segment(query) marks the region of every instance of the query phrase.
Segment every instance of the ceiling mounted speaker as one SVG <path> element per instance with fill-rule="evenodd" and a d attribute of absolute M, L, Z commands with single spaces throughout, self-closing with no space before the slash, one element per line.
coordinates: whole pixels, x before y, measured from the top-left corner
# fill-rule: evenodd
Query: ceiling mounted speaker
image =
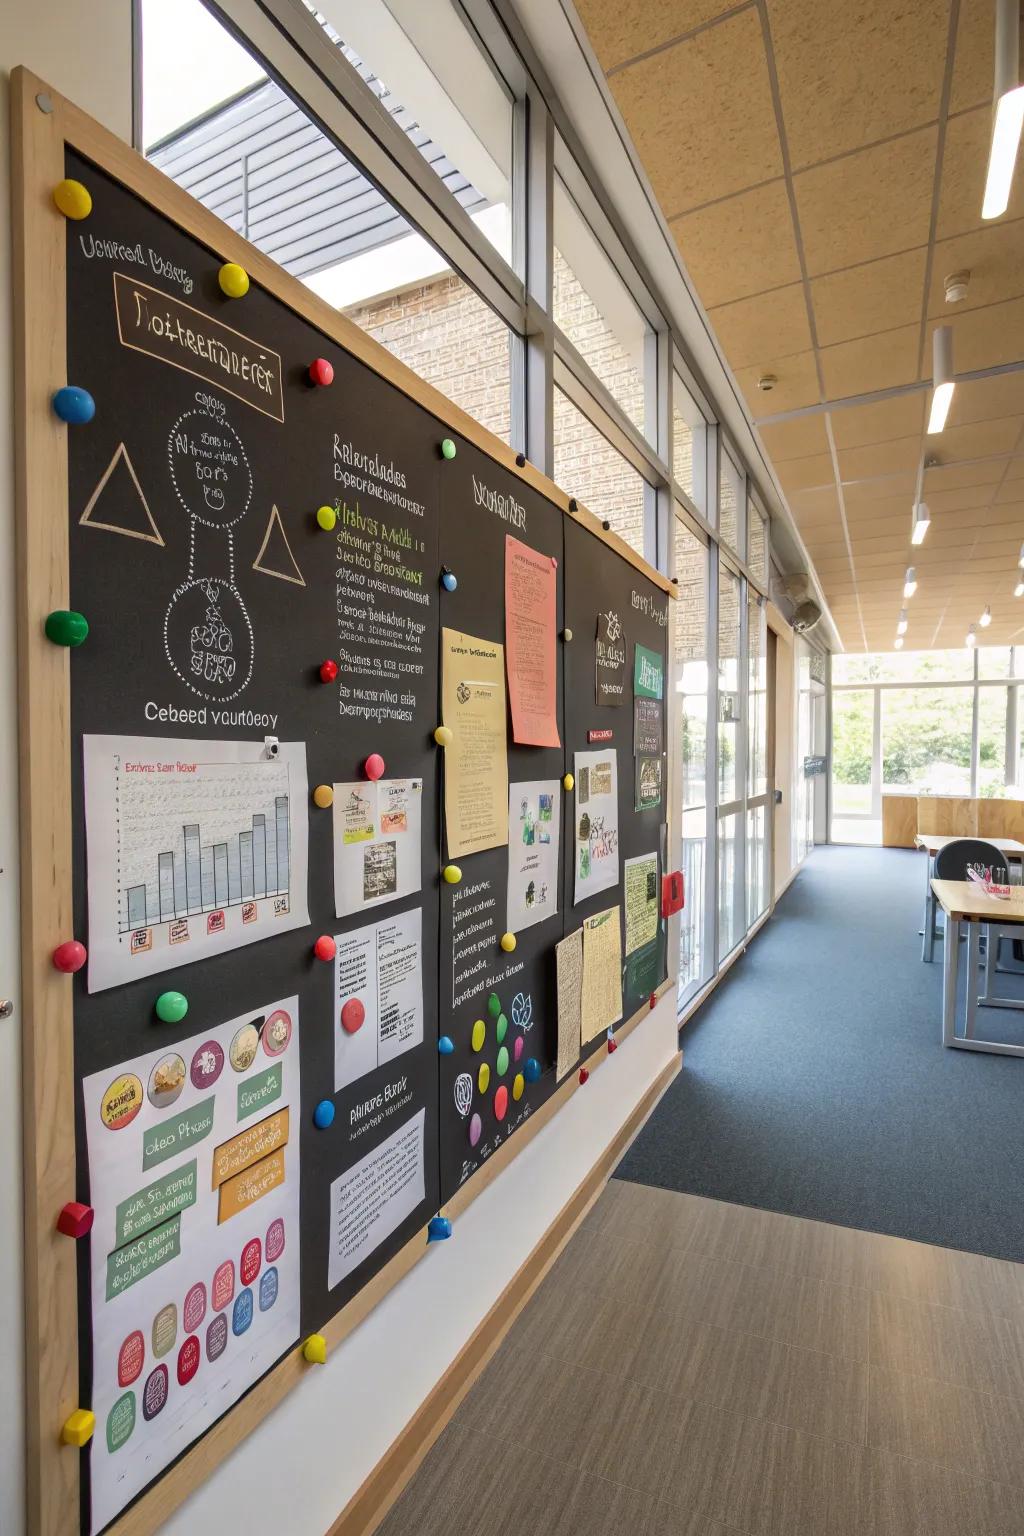
<path fill-rule="evenodd" d="M 793 618 L 793 626 L 797 633 L 807 633 L 815 627 L 822 617 L 821 610 L 817 603 L 812 600 L 803 601 L 796 609 Z"/>

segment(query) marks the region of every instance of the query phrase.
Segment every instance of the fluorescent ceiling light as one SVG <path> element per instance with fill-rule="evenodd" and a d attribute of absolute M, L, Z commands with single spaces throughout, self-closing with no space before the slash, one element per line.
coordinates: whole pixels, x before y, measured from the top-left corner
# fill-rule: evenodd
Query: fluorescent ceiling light
<path fill-rule="evenodd" d="M 1024 595 L 1024 579 L 1019 579 L 1015 586 L 1013 594 L 1015 598 L 1019 598 Z"/>
<path fill-rule="evenodd" d="M 902 636 L 898 635 L 894 642 L 894 649 L 899 650 L 903 648 L 904 642 Z"/>
<path fill-rule="evenodd" d="M 930 525 L 930 512 L 928 506 L 923 502 L 917 504 L 914 509 L 911 544 L 917 546 L 921 545 Z"/>
<path fill-rule="evenodd" d="M 932 435 L 941 433 L 944 429 L 955 386 L 952 361 L 952 328 L 948 326 L 937 326 L 933 332 L 933 392 L 927 432 Z"/>
<path fill-rule="evenodd" d="M 987 628 L 992 622 L 991 608 L 987 604 L 984 610 L 980 617 L 979 621 L 981 628 Z"/>
<path fill-rule="evenodd" d="M 1007 209 L 1024 117 L 1024 89 L 1019 78 L 1019 47 L 1020 17 L 1018 0 L 996 0 L 995 37 L 995 61 L 992 138 L 981 217 L 986 220 L 1000 217 Z"/>
<path fill-rule="evenodd" d="M 975 646 L 976 642 L 976 626 L 972 623 L 969 627 L 966 637 L 965 644 L 969 647 Z"/>
<path fill-rule="evenodd" d="M 908 626 L 907 612 L 905 608 L 901 608 L 899 615 L 896 631 L 897 635 L 901 636 L 906 633 Z"/>
<path fill-rule="evenodd" d="M 912 566 L 907 568 L 903 592 L 904 599 L 910 599 L 914 594 L 917 588 L 916 568 Z"/>

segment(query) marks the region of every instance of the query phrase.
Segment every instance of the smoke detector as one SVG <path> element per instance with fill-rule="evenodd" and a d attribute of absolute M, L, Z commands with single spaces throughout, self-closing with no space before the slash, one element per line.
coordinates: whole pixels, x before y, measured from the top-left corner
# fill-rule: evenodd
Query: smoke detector
<path fill-rule="evenodd" d="M 757 384 L 758 389 L 762 392 L 771 392 L 777 383 L 777 376 L 773 374 L 767 373 L 759 377 Z"/>
<path fill-rule="evenodd" d="M 946 276 L 944 280 L 945 299 L 948 304 L 955 304 L 963 301 L 967 294 L 970 275 L 970 271 L 964 270 Z"/>

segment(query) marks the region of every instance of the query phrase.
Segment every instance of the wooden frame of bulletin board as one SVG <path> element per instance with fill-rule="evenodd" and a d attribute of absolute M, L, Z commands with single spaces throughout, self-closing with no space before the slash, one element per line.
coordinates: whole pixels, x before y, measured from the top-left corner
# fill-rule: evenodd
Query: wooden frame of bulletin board
<path fill-rule="evenodd" d="M 69 605 L 67 433 L 50 408 L 52 392 L 66 380 L 66 221 L 53 205 L 52 189 L 64 176 L 65 146 L 79 152 L 127 190 L 227 260 L 242 265 L 256 283 L 581 524 L 668 595 L 679 596 L 674 586 L 533 467 L 276 265 L 126 145 L 21 66 L 12 73 L 12 101 L 16 439 L 23 959 L 28 1525 L 35 1536 L 75 1536 L 79 1528 L 79 1453 L 61 1441 L 61 1426 L 78 1404 L 77 1245 L 55 1231 L 56 1215 L 75 1191 L 74 1071 L 70 981 L 51 964 L 54 946 L 72 933 L 71 717 L 69 652 L 43 638 L 44 615 Z M 300 1346 L 273 1368 L 110 1527 L 119 1536 L 145 1536 L 160 1523 L 300 1379 L 307 1368 Z M 329 1344 L 339 1343 L 427 1250 L 423 1229 L 323 1328 Z M 579 1086 L 573 1073 L 447 1208 L 455 1215 L 479 1193 Z M 619 1038 L 641 1022 L 646 1006 L 624 1022 Z M 607 1055 L 604 1047 L 587 1061 L 591 1069 Z"/>

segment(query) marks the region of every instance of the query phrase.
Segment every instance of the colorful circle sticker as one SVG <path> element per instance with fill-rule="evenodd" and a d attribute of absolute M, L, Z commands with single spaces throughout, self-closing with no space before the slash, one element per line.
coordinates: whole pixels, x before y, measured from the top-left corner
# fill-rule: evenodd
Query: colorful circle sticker
<path fill-rule="evenodd" d="M 251 1289 L 247 1288 L 239 1292 L 234 1304 L 232 1320 L 232 1331 L 237 1337 L 245 1332 L 252 1323 L 253 1313 L 253 1295 Z"/>
<path fill-rule="evenodd" d="M 189 1335 L 183 1342 L 177 1358 L 177 1378 L 180 1385 L 186 1385 L 195 1375 L 201 1361 L 201 1351 L 198 1339 L 193 1335 Z"/>
<path fill-rule="evenodd" d="M 127 1336 L 120 1349 L 118 1357 L 118 1386 L 124 1388 L 135 1382 L 141 1374 L 145 1355 L 145 1341 L 141 1331 L 136 1330 Z"/>
<path fill-rule="evenodd" d="M 213 1278 L 211 1305 L 214 1312 L 219 1312 L 232 1300 L 234 1293 L 234 1266 L 232 1260 L 227 1260 L 218 1266 Z"/>
<path fill-rule="evenodd" d="M 286 1050 L 290 1042 L 292 1031 L 292 1021 L 290 1015 L 284 1010 L 274 1010 L 267 1020 L 262 1033 L 262 1042 L 265 1053 L 271 1057 L 279 1056 Z"/>
<path fill-rule="evenodd" d="M 506 1086 L 502 1083 L 497 1090 L 494 1099 L 494 1110 L 496 1118 L 500 1121 L 504 1119 L 507 1112 L 508 1104 L 508 1091 Z"/>
<path fill-rule="evenodd" d="M 260 1279 L 258 1302 L 260 1310 L 264 1312 L 270 1309 L 277 1299 L 279 1286 L 278 1271 L 274 1266 L 264 1272 Z"/>
<path fill-rule="evenodd" d="M 108 1452 L 112 1454 L 125 1444 L 133 1432 L 136 1421 L 136 1405 L 134 1393 L 129 1391 L 122 1396 L 113 1404 L 106 1421 L 106 1438 Z"/>
<path fill-rule="evenodd" d="M 499 1045 L 504 1041 L 508 1027 L 508 1020 L 505 1014 L 501 1013 L 498 1018 L 496 1024 L 496 1037 Z"/>
<path fill-rule="evenodd" d="M 182 1312 L 182 1325 L 185 1332 L 189 1334 L 196 1332 L 201 1325 L 205 1317 L 207 1308 L 207 1291 L 204 1283 L 198 1282 L 190 1288 L 185 1297 Z"/>
<path fill-rule="evenodd" d="M 167 1365 L 159 1365 L 150 1374 L 143 1389 L 142 1400 L 142 1408 L 144 1420 L 148 1421 L 152 1419 L 160 1412 L 167 1402 L 169 1377 Z"/>
<path fill-rule="evenodd" d="M 262 1260 L 262 1246 L 259 1238 L 252 1238 L 245 1246 L 242 1252 L 239 1269 L 242 1286 L 249 1286 L 259 1273 Z"/>
<path fill-rule="evenodd" d="M 473 1024 L 471 1036 L 471 1044 L 474 1051 L 480 1051 L 485 1043 L 486 1033 L 486 1027 L 483 1020 L 477 1019 Z"/>
<path fill-rule="evenodd" d="M 517 1036 L 514 1042 L 513 1051 L 513 1059 L 517 1064 L 522 1057 L 525 1045 L 525 1038 L 522 1036 Z"/>
<path fill-rule="evenodd" d="M 139 1112 L 144 1101 L 143 1087 L 140 1079 L 133 1074 L 126 1074 L 115 1079 L 103 1096 L 100 1107 L 101 1117 L 105 1126 L 112 1130 L 122 1129 L 132 1122 Z"/>
<path fill-rule="evenodd" d="M 159 1109 L 167 1107 L 174 1103 L 182 1092 L 186 1078 L 186 1069 L 184 1059 L 178 1053 L 170 1053 L 159 1060 L 151 1072 L 148 1085 L 148 1097 L 153 1106 Z"/>
<path fill-rule="evenodd" d="M 272 1263 L 277 1260 L 284 1251 L 285 1245 L 285 1226 L 282 1218 L 277 1218 L 271 1224 L 267 1231 L 265 1239 L 265 1256 L 268 1263 Z"/>
<path fill-rule="evenodd" d="M 458 1114 L 463 1118 L 469 1114 L 472 1102 L 473 1088 L 473 1082 L 471 1074 L 463 1072 L 457 1076 L 454 1086 L 454 1100 Z"/>
<path fill-rule="evenodd" d="M 468 1134 L 471 1147 L 476 1147 L 481 1138 L 482 1130 L 482 1122 L 479 1113 L 474 1113 L 470 1120 Z"/>
<path fill-rule="evenodd" d="M 206 1352 L 208 1361 L 215 1361 L 223 1352 L 226 1347 L 228 1338 L 228 1325 L 226 1315 L 222 1311 L 213 1317 L 206 1331 Z"/>
<path fill-rule="evenodd" d="M 509 1054 L 506 1046 L 501 1046 L 497 1054 L 496 1067 L 499 1076 L 504 1076 L 508 1069 L 509 1065 Z"/>
<path fill-rule="evenodd" d="M 490 1070 L 489 1065 L 485 1062 L 480 1065 L 477 1079 L 479 1092 L 482 1094 L 486 1092 L 490 1081 Z"/>
<path fill-rule="evenodd" d="M 255 1023 L 248 1023 L 240 1028 L 234 1035 L 229 1048 L 229 1060 L 233 1069 L 239 1073 L 247 1070 L 255 1058 L 260 1044 L 260 1033 Z"/>
<path fill-rule="evenodd" d="M 525 1080 L 522 1073 L 517 1073 L 514 1079 L 512 1087 L 512 1094 L 513 1098 L 517 1103 L 521 1098 L 525 1089 Z"/>
<path fill-rule="evenodd" d="M 224 1063 L 224 1052 L 217 1040 L 208 1040 L 194 1052 L 190 1068 L 190 1078 L 193 1086 L 198 1089 L 210 1088 L 218 1079 L 222 1071 Z"/>
<path fill-rule="evenodd" d="M 169 1303 L 158 1312 L 153 1320 L 151 1341 L 154 1356 L 158 1359 L 168 1353 L 174 1347 L 177 1331 L 177 1306 L 173 1303 Z"/>

